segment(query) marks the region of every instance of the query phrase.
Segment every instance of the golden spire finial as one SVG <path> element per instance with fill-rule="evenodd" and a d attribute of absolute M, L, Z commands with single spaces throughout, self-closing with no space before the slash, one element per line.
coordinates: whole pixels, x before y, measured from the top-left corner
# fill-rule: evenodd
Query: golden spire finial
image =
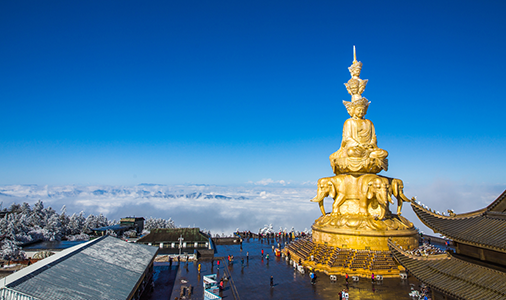
<path fill-rule="evenodd" d="M 356 56 L 356 48 L 354 44 L 353 48 L 353 52 L 354 60 L 352 64 L 348 69 L 352 77 L 345 85 L 347 89 L 349 94 L 352 95 L 352 103 L 362 98 L 361 94 L 362 94 L 367 84 L 368 80 L 364 80 L 360 79 L 360 74 L 362 67 L 362 62 L 357 61 Z"/>

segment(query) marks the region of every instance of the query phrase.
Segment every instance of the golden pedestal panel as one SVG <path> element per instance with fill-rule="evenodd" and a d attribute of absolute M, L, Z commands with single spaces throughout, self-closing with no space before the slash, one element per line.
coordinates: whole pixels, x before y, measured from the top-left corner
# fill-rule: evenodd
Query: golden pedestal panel
<path fill-rule="evenodd" d="M 418 233 L 415 229 L 393 230 L 376 230 L 378 231 L 368 230 L 363 231 L 351 229 L 344 229 L 327 226 L 322 226 L 312 225 L 312 241 L 316 244 L 322 244 L 343 249 L 369 250 L 374 251 L 389 251 L 388 244 L 388 239 L 391 239 L 405 249 L 412 249 L 418 247 Z"/>

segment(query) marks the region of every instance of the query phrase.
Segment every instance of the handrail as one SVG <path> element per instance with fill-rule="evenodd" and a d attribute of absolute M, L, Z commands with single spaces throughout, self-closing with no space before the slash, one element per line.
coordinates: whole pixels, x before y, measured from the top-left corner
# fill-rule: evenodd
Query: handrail
<path fill-rule="evenodd" d="M 225 274 L 226 272 L 228 279 L 229 277 L 229 282 L 232 292 L 233 295 L 235 300 L 240 300 L 240 298 L 236 287 L 232 277 L 231 276 L 230 272 L 226 266 L 225 268 Z"/>

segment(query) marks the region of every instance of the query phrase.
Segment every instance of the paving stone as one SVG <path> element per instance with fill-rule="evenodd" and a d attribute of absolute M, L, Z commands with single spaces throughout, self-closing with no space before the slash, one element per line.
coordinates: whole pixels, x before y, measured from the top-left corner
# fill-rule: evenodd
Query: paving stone
<path fill-rule="evenodd" d="M 226 274 L 230 274 L 233 280 L 225 283 L 225 288 L 220 295 L 225 299 L 230 300 L 234 299 L 232 284 L 236 287 L 240 300 L 260 299 L 339 299 L 338 293 L 348 287 L 350 299 L 411 299 L 408 295 L 412 286 L 418 289 L 419 282 L 410 276 L 406 281 L 399 278 L 387 278 L 380 282 L 372 284 L 370 279 L 362 278 L 357 283 L 350 281 L 347 287 L 344 277 L 338 276 L 337 282 L 332 282 L 327 274 L 317 272 L 317 279 L 315 284 L 311 284 L 309 275 L 300 273 L 287 263 L 283 258 L 275 256 L 271 245 L 277 246 L 277 242 L 265 240 L 261 242 L 257 239 L 245 239 L 242 245 L 242 252 L 239 245 L 218 245 L 216 256 L 222 258 L 220 268 L 217 268 L 216 261 L 204 261 L 184 263 L 177 269 L 174 265 L 171 272 L 177 272 L 170 298 L 172 300 L 180 295 L 181 286 L 184 285 L 193 287 L 193 293 L 189 299 L 203 299 L 203 284 L 202 275 L 218 274 L 218 278 L 222 278 Z M 167 292 L 159 294 L 158 289 L 168 284 L 155 281 L 155 291 L 148 300 L 167 299 Z M 234 259 L 230 266 L 227 262 L 227 255 L 233 255 Z M 171 276 L 161 275 L 158 280 L 166 280 Z M 274 287 L 270 288 L 270 279 L 272 275 L 274 280 Z M 199 262 L 201 266 L 201 272 L 200 277 L 197 270 Z M 249 262 L 245 256 L 249 251 Z M 266 253 L 270 256 L 269 260 L 265 259 Z M 260 253 L 264 248 L 264 258 Z M 241 264 L 241 258 L 244 258 L 244 265 Z M 188 281 L 182 285 L 181 280 Z"/>

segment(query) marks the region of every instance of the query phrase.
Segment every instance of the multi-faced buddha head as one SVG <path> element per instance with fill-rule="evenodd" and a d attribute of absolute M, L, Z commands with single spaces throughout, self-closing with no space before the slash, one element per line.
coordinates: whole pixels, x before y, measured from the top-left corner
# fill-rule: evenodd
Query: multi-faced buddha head
<path fill-rule="evenodd" d="M 349 94 L 352 95 L 361 94 L 359 93 L 360 87 L 360 82 L 359 80 L 355 78 L 351 78 L 345 85 L 347 89 Z"/>
<path fill-rule="evenodd" d="M 361 72 L 362 66 L 363 65 L 362 62 L 355 61 L 352 65 L 348 68 L 350 73 L 352 77 L 359 77 Z"/>
<path fill-rule="evenodd" d="M 366 115 L 368 107 L 370 103 L 366 98 L 361 98 L 361 99 L 354 101 L 351 102 L 343 101 L 343 103 L 346 107 L 348 114 L 353 118 L 357 118 L 362 119 Z"/>

